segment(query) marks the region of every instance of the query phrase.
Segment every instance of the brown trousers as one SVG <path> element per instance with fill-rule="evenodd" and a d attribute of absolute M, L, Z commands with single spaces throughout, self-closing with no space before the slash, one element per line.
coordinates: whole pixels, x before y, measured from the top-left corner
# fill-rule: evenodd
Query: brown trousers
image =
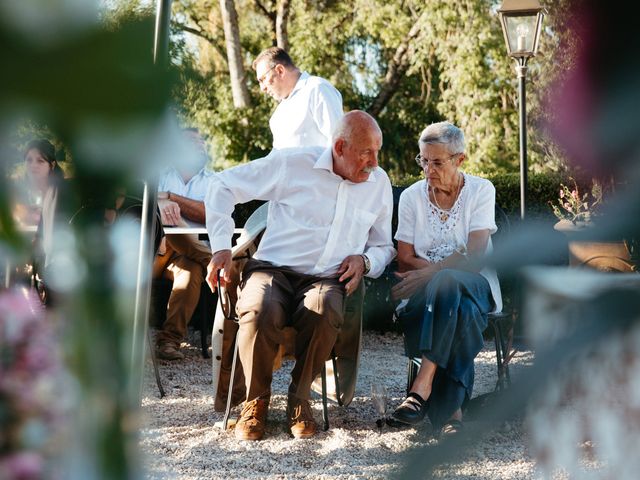
<path fill-rule="evenodd" d="M 238 342 L 239 356 L 244 371 L 248 401 L 257 397 L 270 398 L 273 366 L 280 344 L 284 343 L 285 327 L 292 327 L 296 332 L 294 348 L 295 365 L 291 374 L 292 378 L 288 394 L 309 400 L 312 381 L 319 374 L 333 347 L 343 322 L 344 286 L 335 278 L 326 278 L 301 274 L 285 267 L 275 267 L 268 263 L 250 259 L 243 270 L 237 309 L 239 324 Z"/>
<path fill-rule="evenodd" d="M 154 262 L 154 277 L 162 277 L 172 280 L 173 284 L 168 303 L 166 319 L 161 330 L 157 332 L 156 340 L 157 344 L 170 343 L 178 346 L 186 337 L 188 324 L 197 306 L 207 266 L 211 258 L 211 251 L 191 235 L 166 235 L 166 241 L 167 247 L 164 256 L 157 256 Z"/>

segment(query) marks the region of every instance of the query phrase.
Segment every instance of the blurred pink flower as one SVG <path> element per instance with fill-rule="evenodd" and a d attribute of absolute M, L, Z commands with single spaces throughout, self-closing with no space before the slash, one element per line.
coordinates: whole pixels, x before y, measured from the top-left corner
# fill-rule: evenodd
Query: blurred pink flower
<path fill-rule="evenodd" d="M 42 478 L 44 463 L 41 455 L 33 452 L 24 451 L 14 453 L 0 460 L 0 477 L 7 480 L 34 480 Z"/>
<path fill-rule="evenodd" d="M 64 404 L 64 392 L 60 387 L 60 380 L 64 378 L 64 370 L 57 347 L 55 332 L 48 320 L 37 296 L 27 289 L 0 291 L 0 379 L 0 411 L 3 417 L 3 433 L 0 437 L 0 480 L 26 480 L 43 478 L 50 453 L 65 419 Z"/>

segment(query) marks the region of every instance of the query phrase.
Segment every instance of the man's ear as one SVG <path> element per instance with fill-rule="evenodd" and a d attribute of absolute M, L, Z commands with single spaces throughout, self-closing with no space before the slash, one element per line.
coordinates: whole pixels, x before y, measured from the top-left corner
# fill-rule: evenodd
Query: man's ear
<path fill-rule="evenodd" d="M 343 154 L 344 147 L 345 143 L 344 139 L 340 138 L 335 141 L 334 146 L 334 147 L 336 154 L 342 156 Z"/>
<path fill-rule="evenodd" d="M 456 163 L 456 167 L 460 167 L 462 164 L 466 159 L 467 158 L 465 153 L 463 153 L 459 155 L 457 160 Z"/>
<path fill-rule="evenodd" d="M 278 77 L 282 78 L 283 76 L 286 72 L 286 68 L 285 66 L 281 64 L 277 64 L 274 68 L 275 72 L 276 73 Z"/>

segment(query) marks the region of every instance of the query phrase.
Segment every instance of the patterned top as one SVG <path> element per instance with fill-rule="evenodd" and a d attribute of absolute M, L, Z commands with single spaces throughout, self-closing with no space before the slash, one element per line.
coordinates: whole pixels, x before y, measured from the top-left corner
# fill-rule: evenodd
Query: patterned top
<path fill-rule="evenodd" d="M 464 184 L 451 210 L 440 209 L 429 200 L 426 180 L 418 181 L 403 191 L 400 198 L 398 213 L 398 226 L 394 239 L 412 245 L 417 256 L 431 262 L 441 261 L 456 251 L 466 252 L 469 235 L 472 231 L 487 230 L 492 234 L 498 230 L 495 221 L 495 188 L 488 180 L 464 173 Z M 499 284 L 495 271 L 485 268 L 478 272 L 488 280 L 497 311 L 503 309 Z M 486 253 L 490 253 L 493 247 L 489 237 Z"/>

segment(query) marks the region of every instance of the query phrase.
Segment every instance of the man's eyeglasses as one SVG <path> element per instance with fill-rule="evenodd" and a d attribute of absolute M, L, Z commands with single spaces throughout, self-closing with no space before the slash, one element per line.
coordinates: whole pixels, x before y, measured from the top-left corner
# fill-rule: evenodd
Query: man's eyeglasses
<path fill-rule="evenodd" d="M 445 163 L 452 160 L 452 159 L 457 156 L 461 153 L 455 153 L 451 155 L 444 160 L 440 159 L 425 159 L 420 153 L 415 157 L 415 161 L 424 169 L 430 167 L 436 169 L 442 169 L 445 165 Z"/>
<path fill-rule="evenodd" d="M 258 78 L 258 84 L 261 85 L 262 85 L 264 81 L 265 81 L 267 76 L 277 65 L 278 64 L 274 65 L 265 72 L 262 76 Z"/>

